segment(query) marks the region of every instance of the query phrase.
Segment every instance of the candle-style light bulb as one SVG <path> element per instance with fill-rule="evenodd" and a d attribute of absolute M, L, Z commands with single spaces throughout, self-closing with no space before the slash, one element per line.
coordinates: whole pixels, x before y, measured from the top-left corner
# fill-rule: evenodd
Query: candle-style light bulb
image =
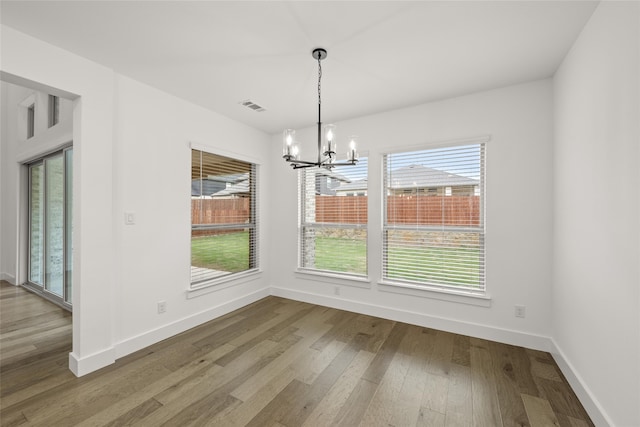
<path fill-rule="evenodd" d="M 283 134 L 283 157 L 288 160 L 292 157 L 292 148 L 294 144 L 295 138 L 295 130 L 291 129 L 286 129 Z"/>
<path fill-rule="evenodd" d="M 336 126 L 332 124 L 324 125 L 324 132 L 326 144 L 325 145 L 325 154 L 330 156 L 336 152 L 336 144 L 335 140 L 336 136 Z"/>
<path fill-rule="evenodd" d="M 353 162 L 357 160 L 356 146 L 357 144 L 357 138 L 356 136 L 352 136 L 351 138 L 350 136 L 349 149 L 347 155 L 347 157 L 348 161 Z"/>

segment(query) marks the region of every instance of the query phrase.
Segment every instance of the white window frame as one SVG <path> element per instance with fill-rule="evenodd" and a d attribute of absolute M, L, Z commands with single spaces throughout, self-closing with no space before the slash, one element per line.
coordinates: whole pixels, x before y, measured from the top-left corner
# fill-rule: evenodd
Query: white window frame
<path fill-rule="evenodd" d="M 253 246 L 254 253 L 253 260 L 253 266 L 249 269 L 209 279 L 194 282 L 190 273 L 189 287 L 186 297 L 191 298 L 256 279 L 260 271 L 260 240 L 259 191 L 260 164 L 254 159 L 236 153 L 226 152 L 198 144 L 190 143 L 189 148 L 189 189 L 191 189 L 192 178 L 191 173 L 193 150 L 199 151 L 217 156 L 222 156 L 252 165 L 252 179 L 250 183 L 251 191 L 251 213 L 252 221 L 248 224 L 244 223 L 235 225 L 253 229 L 253 245 L 250 239 L 249 244 Z M 195 229 L 224 229 L 235 228 L 231 224 L 212 224 L 204 226 L 197 226 Z M 194 230 L 194 225 L 190 217 L 190 233 Z M 192 236 L 190 234 L 189 243 L 191 253 Z M 190 208 L 191 210 L 191 197 L 189 197 Z M 189 265 L 191 271 L 191 255 Z"/>
<path fill-rule="evenodd" d="M 486 280 L 486 160 L 487 144 L 490 139 L 489 135 L 476 137 L 439 142 L 390 150 L 383 152 L 382 161 L 382 181 L 381 186 L 382 212 L 381 231 L 382 243 L 381 252 L 382 259 L 379 284 L 379 289 L 383 291 L 464 303 L 490 307 L 490 296 L 487 291 Z M 481 266 L 483 273 L 481 288 L 479 289 L 425 282 L 397 279 L 392 279 L 387 277 L 385 253 L 387 245 L 387 238 L 386 231 L 390 229 L 397 229 L 402 227 L 391 226 L 387 225 L 387 207 L 386 160 L 389 155 L 470 145 L 481 145 L 481 169 L 479 189 L 480 189 L 480 226 L 463 228 L 457 227 L 452 227 L 451 231 L 467 230 L 480 233 L 482 244 L 483 261 Z"/>
<path fill-rule="evenodd" d="M 310 183 L 305 184 L 306 174 L 307 169 L 302 169 L 298 171 L 298 191 L 299 195 L 298 208 L 298 264 L 297 273 L 302 273 L 317 277 L 318 279 L 327 278 L 333 283 L 339 280 L 341 284 L 361 287 L 364 283 L 369 282 L 369 265 L 368 261 L 369 247 L 369 235 L 368 224 L 326 223 L 309 222 L 305 221 L 305 191 L 307 187 L 315 187 L 315 179 L 313 185 Z M 365 273 L 335 271 L 313 268 L 304 265 L 304 235 L 305 228 L 324 229 L 336 228 L 358 230 L 364 230 L 366 234 L 365 241 L 365 256 L 366 268 Z M 365 197 L 368 192 L 369 160 L 368 152 L 362 152 L 360 158 L 367 159 L 366 175 L 367 181 L 367 189 L 365 192 Z M 345 195 L 336 197 L 350 197 L 347 193 Z M 351 198 L 357 194 L 353 192 Z M 315 168 L 308 168 L 315 171 Z M 347 168 L 350 166 L 343 166 Z"/>

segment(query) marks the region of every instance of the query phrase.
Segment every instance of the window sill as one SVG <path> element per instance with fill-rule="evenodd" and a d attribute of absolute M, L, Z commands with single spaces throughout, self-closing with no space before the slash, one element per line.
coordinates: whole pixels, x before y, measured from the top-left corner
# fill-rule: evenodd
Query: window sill
<path fill-rule="evenodd" d="M 300 279 L 317 281 L 348 286 L 371 289 L 371 282 L 368 277 L 358 276 L 353 276 L 345 274 L 334 273 L 303 269 L 297 269 L 295 272 L 295 276 Z"/>
<path fill-rule="evenodd" d="M 198 297 L 212 292 L 216 292 L 231 287 L 236 286 L 259 279 L 262 275 L 262 270 L 253 270 L 247 272 L 241 273 L 231 276 L 229 276 L 200 283 L 186 291 L 186 295 L 187 299 Z"/>
<path fill-rule="evenodd" d="M 405 283 L 386 281 L 381 281 L 377 283 L 380 291 L 420 297 L 465 304 L 486 307 L 491 307 L 491 298 L 487 293 L 479 294 L 467 291 L 458 291 L 431 287 L 425 286 L 413 285 Z"/>

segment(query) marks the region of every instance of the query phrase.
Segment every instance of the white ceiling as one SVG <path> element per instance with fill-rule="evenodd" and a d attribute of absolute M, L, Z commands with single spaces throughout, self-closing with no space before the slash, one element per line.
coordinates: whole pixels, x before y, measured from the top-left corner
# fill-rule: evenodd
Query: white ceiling
<path fill-rule="evenodd" d="M 283 129 L 312 126 L 317 121 L 317 65 L 310 53 L 314 47 L 326 47 L 329 56 L 322 63 L 323 119 L 325 123 L 552 76 L 597 5 L 594 1 L 468 1 L 256 1 L 1 1 L 1 23 L 112 68 L 118 72 L 269 133 L 279 132 Z M 238 104 L 247 98 L 267 108 L 265 112 L 257 113 Z"/>

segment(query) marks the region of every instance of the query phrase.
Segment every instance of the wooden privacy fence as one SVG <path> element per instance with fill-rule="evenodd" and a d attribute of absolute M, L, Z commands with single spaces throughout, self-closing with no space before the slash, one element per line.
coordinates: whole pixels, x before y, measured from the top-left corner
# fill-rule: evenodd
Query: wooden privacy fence
<path fill-rule="evenodd" d="M 399 196 L 388 196 L 387 203 L 387 219 L 390 224 L 442 225 L 475 226 L 480 225 L 480 204 L 478 196 Z M 238 198 L 234 199 L 192 199 L 192 224 L 247 223 L 250 219 L 250 198 Z M 367 196 L 316 196 L 316 222 L 323 223 L 367 224 Z M 196 235 L 203 235 L 212 234 L 200 229 Z"/>
<path fill-rule="evenodd" d="M 323 223 L 335 223 L 358 224 L 363 224 L 367 223 L 367 196 L 316 196 L 316 222 Z"/>
<path fill-rule="evenodd" d="M 191 204 L 191 211 L 192 225 L 209 224 L 240 223 L 248 223 L 250 220 L 250 198 L 234 198 L 232 199 L 192 199 Z M 223 234 L 238 231 L 236 230 L 192 230 L 192 236 L 201 236 Z"/>
<path fill-rule="evenodd" d="M 387 202 L 387 222 L 393 224 L 445 225 L 456 226 L 480 226 L 480 209 L 479 196 L 389 196 Z"/>
<path fill-rule="evenodd" d="M 475 226 L 480 225 L 480 209 L 479 196 L 406 196 L 394 195 L 387 198 L 387 222 L 393 224 L 444 225 Z M 329 223 L 358 223 L 363 224 L 367 222 L 367 196 L 316 196 L 316 222 Z"/>

